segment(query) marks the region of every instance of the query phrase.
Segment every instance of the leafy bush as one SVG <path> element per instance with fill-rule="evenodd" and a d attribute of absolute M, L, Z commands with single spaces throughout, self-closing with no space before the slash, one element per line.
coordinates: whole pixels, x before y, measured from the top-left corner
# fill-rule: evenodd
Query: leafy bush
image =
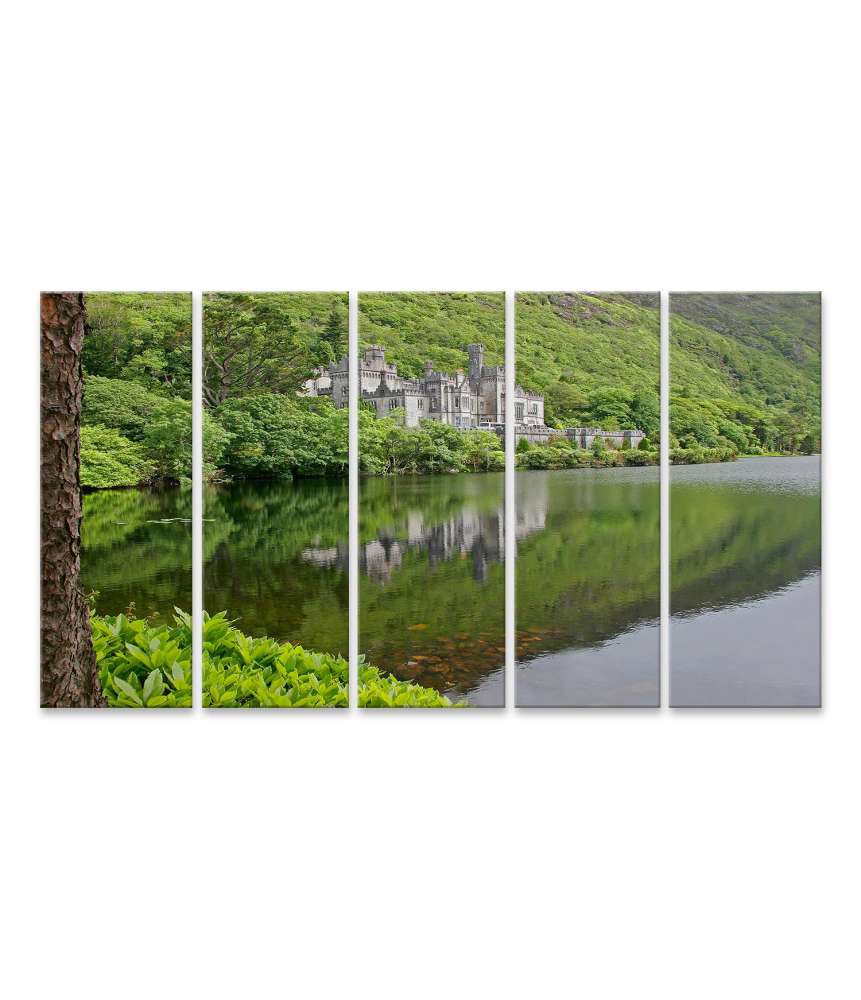
<path fill-rule="evenodd" d="M 346 707 L 348 703 L 348 663 L 343 657 L 305 650 L 301 646 L 246 636 L 227 619 L 225 611 L 211 616 L 204 612 L 202 642 L 203 672 L 203 703 L 205 707 Z M 91 625 L 101 683 L 110 707 L 190 707 L 191 699 L 192 616 L 175 608 L 174 624 L 152 625 L 145 619 L 91 615 Z M 365 707 L 452 707 L 451 701 L 430 688 L 399 680 L 359 661 L 359 705 Z"/>
<path fill-rule="evenodd" d="M 627 450 L 624 454 L 625 466 L 641 466 L 654 465 L 658 463 L 658 453 L 640 450 Z"/>
<path fill-rule="evenodd" d="M 360 452 L 360 466 L 363 472 L 375 475 L 387 475 L 498 471 L 504 470 L 505 461 L 504 449 L 498 436 L 493 431 L 473 430 L 462 430 L 436 420 L 424 419 L 418 427 L 407 428 L 402 425 L 402 411 L 394 411 L 392 416 L 379 419 L 366 410 L 361 410 L 359 416 Z"/>
<path fill-rule="evenodd" d="M 148 423 L 156 409 L 165 402 L 165 397 L 149 390 L 136 382 L 119 379 L 87 375 L 84 382 L 82 420 L 85 425 L 100 425 L 117 429 L 129 440 L 142 441 Z"/>
<path fill-rule="evenodd" d="M 216 419 L 228 436 L 229 444 L 223 452 L 222 464 L 229 473 L 241 476 L 256 476 L 346 475 L 348 463 L 348 413 L 346 409 L 337 410 L 327 399 L 302 399 L 287 395 L 261 394 L 227 401 L 214 412 Z"/>
<path fill-rule="evenodd" d="M 276 642 L 273 638 L 249 638 L 227 620 L 225 611 L 213 616 L 204 613 L 203 632 L 204 707 L 346 707 L 348 703 L 348 663 L 343 657 L 304 650 L 301 646 Z M 371 707 L 392 706 L 450 707 L 451 701 L 431 689 L 395 678 L 361 662 L 359 666 L 359 705 Z"/>
<path fill-rule="evenodd" d="M 153 461 L 161 478 L 175 480 L 192 477 L 192 405 L 183 399 L 163 400 L 153 414 L 143 433 L 143 443 L 147 453 Z"/>
<path fill-rule="evenodd" d="M 658 452 L 631 450 L 610 450 L 602 445 L 588 450 L 574 448 L 568 443 L 556 438 L 547 444 L 533 445 L 529 451 L 518 453 L 516 457 L 518 468 L 532 470 L 551 470 L 585 468 L 596 468 L 656 465 L 659 459 Z"/>
<path fill-rule="evenodd" d="M 129 440 L 117 430 L 99 425 L 82 427 L 80 433 L 81 485 L 90 488 L 105 488 L 135 486 L 155 476 L 155 467 L 141 444 Z"/>
<path fill-rule="evenodd" d="M 205 707 L 345 707 L 348 703 L 348 668 L 346 659 L 329 654 L 312 652 L 288 643 L 280 644 L 269 637 L 255 638 L 245 635 L 228 620 L 224 611 L 212 616 L 204 613 L 203 630 L 203 703 Z"/>
<path fill-rule="evenodd" d="M 121 614 L 114 617 L 91 616 L 93 641 L 102 689 L 110 707 L 190 707 L 192 696 L 192 668 L 191 617 L 176 609 L 175 626 L 149 624 L 146 619 L 133 619 Z"/>
<path fill-rule="evenodd" d="M 672 448 L 670 454 L 670 464 L 701 464 L 734 461 L 739 456 L 734 449 L 726 447 L 719 448 Z"/>
<path fill-rule="evenodd" d="M 397 680 L 390 674 L 385 674 L 377 667 L 360 664 L 359 673 L 359 706 L 372 708 L 385 707 L 465 707 L 465 702 L 452 703 L 448 698 L 431 689 L 414 683 Z"/>

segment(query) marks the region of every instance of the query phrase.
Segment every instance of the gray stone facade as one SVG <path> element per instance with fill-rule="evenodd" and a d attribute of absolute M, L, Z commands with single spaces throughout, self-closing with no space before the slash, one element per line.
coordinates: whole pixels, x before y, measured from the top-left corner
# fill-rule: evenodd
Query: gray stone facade
<path fill-rule="evenodd" d="M 474 429 L 491 429 L 503 437 L 506 412 L 505 365 L 484 365 L 484 346 L 476 343 L 467 346 L 469 371 L 458 370 L 453 373 L 436 371 L 430 362 L 425 363 L 423 376 L 415 380 L 399 375 L 396 366 L 386 361 L 385 348 L 374 344 L 364 351 L 359 363 L 361 400 L 374 406 L 379 417 L 383 417 L 395 410 L 403 411 L 405 427 L 417 427 L 422 419 L 437 420 L 463 430 Z M 620 448 L 626 440 L 631 448 L 636 448 L 645 435 L 641 430 L 606 431 L 599 428 L 573 427 L 562 430 L 546 427 L 544 420 L 544 396 L 515 385 L 514 408 L 515 438 L 542 444 L 560 435 L 575 440 L 578 447 L 590 449 L 596 438 L 602 438 L 608 447 Z M 320 370 L 304 387 L 306 395 L 330 397 L 338 409 L 348 405 L 349 389 L 348 357 L 344 356 L 340 361 Z"/>
<path fill-rule="evenodd" d="M 482 344 L 471 344 L 467 347 L 469 371 L 458 370 L 453 373 L 436 371 L 428 361 L 420 378 L 412 379 L 399 375 L 396 366 L 386 361 L 384 347 L 373 345 L 364 350 L 359 366 L 361 399 L 375 407 L 379 417 L 397 409 L 403 411 L 405 426 L 416 427 L 422 419 L 438 420 L 460 429 L 487 429 L 503 433 L 506 409 L 505 365 L 484 365 L 484 349 Z M 347 406 L 349 390 L 348 361 L 346 355 L 341 361 L 329 366 L 306 384 L 305 389 L 309 395 L 330 396 L 337 407 Z M 528 413 L 528 420 L 544 425 L 544 398 L 516 386 L 515 391 L 515 415 Z"/>

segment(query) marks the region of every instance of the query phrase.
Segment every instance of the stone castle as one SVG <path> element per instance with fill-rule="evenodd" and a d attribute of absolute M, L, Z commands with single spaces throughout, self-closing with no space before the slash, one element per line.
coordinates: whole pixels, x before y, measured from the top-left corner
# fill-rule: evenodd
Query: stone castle
<path fill-rule="evenodd" d="M 484 365 L 484 347 L 479 342 L 467 345 L 469 364 L 467 373 L 460 368 L 453 373 L 436 371 L 430 362 L 425 362 L 423 375 L 415 380 L 399 375 L 396 366 L 386 361 L 384 347 L 372 344 L 364 351 L 359 363 L 360 399 L 374 407 L 379 418 L 395 410 L 402 410 L 405 427 L 415 427 L 424 419 L 437 420 L 463 430 L 478 429 L 491 430 L 503 437 L 506 415 L 505 365 Z M 514 406 L 515 438 L 538 443 L 563 435 L 575 440 L 579 447 L 589 448 L 598 436 L 609 446 L 620 447 L 626 439 L 633 449 L 645 435 L 639 430 L 605 431 L 598 428 L 574 427 L 561 430 L 547 427 L 544 422 L 544 397 L 515 384 Z M 340 361 L 320 370 L 304 387 L 306 395 L 330 397 L 338 409 L 348 405 L 349 389 L 348 357 L 344 356 Z"/>

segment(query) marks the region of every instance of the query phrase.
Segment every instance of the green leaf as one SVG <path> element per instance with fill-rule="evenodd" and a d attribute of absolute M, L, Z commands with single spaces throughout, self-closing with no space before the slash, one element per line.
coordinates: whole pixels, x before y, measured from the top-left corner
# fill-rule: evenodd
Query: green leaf
<path fill-rule="evenodd" d="M 143 700 L 146 705 L 149 705 L 152 697 L 161 695 L 163 690 L 163 679 L 160 669 L 153 669 L 147 677 L 143 687 Z"/>

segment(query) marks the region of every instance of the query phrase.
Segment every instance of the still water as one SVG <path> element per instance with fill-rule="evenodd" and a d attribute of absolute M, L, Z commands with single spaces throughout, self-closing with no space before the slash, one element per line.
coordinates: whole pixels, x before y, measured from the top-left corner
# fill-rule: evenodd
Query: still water
<path fill-rule="evenodd" d="M 81 573 L 86 593 L 96 592 L 96 608 L 99 613 L 112 615 L 132 610 L 136 616 L 170 621 L 174 606 L 191 610 L 192 549 L 191 536 L 191 491 L 175 488 L 162 490 L 148 489 L 107 490 L 84 494 L 83 506 Z"/>
<path fill-rule="evenodd" d="M 816 706 L 820 698 L 820 466 L 818 456 L 790 458 L 752 458 L 728 464 L 674 467 L 671 472 L 671 644 L 670 701 L 673 706 Z"/>
<path fill-rule="evenodd" d="M 360 485 L 359 614 L 359 648 L 368 661 L 404 679 L 412 680 L 474 705 L 501 705 L 504 701 L 505 610 L 504 553 L 504 478 L 502 473 L 431 476 L 366 478 Z"/>
<path fill-rule="evenodd" d="M 659 470 L 654 467 L 599 470 L 518 471 L 516 477 L 517 556 L 516 561 L 516 699 L 519 706 L 656 706 L 659 686 L 660 524 Z"/>
<path fill-rule="evenodd" d="M 204 490 L 204 543 L 203 604 L 210 613 L 226 610 L 244 632 L 257 636 L 266 635 L 319 651 L 348 656 L 348 489 L 346 480 L 315 479 L 291 481 L 246 481 Z"/>

